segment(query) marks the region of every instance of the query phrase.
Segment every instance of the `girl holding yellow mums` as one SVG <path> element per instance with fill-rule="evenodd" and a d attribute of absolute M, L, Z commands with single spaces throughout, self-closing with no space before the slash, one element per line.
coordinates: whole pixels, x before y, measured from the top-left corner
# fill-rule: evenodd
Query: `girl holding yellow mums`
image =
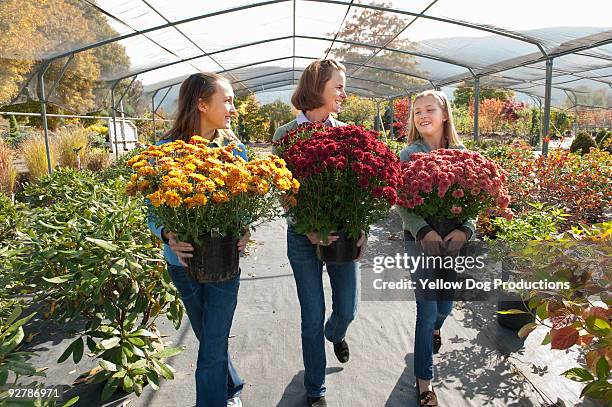
<path fill-rule="evenodd" d="M 240 275 L 227 281 L 216 283 L 198 283 L 187 277 L 185 258 L 192 257 L 193 248 L 191 244 L 178 241 L 176 233 L 161 226 L 156 227 L 156 220 L 150 213 L 148 224 L 153 233 L 164 242 L 164 255 L 168 265 L 168 271 L 179 292 L 194 332 L 200 343 L 198 353 L 196 372 L 196 407 L 242 406 L 239 396 L 244 383 L 233 366 L 228 351 L 228 338 L 236 306 Z M 182 84 L 179 92 L 177 117 L 172 127 L 164 136 L 158 145 L 177 140 L 189 141 L 193 135 L 197 135 L 209 141 L 210 147 L 222 147 L 234 142 L 237 146 L 233 151 L 234 155 L 247 159 L 245 147 L 230 130 L 231 119 L 236 111 L 233 104 L 234 94 L 230 83 L 222 76 L 212 73 L 198 73 L 190 76 Z M 248 231 L 238 243 L 239 250 L 243 251 L 251 235 Z"/>

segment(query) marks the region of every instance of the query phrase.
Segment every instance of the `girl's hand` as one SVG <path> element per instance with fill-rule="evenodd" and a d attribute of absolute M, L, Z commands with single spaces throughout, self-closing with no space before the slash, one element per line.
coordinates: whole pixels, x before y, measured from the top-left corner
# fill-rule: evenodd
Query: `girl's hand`
<path fill-rule="evenodd" d="M 318 232 L 310 232 L 306 234 L 306 235 L 311 243 L 311 244 L 316 245 L 327 246 L 339 239 L 339 236 L 334 235 L 330 234 L 327 238 L 328 239 L 324 240 L 319 239 L 319 235 Z"/>
<path fill-rule="evenodd" d="M 421 239 L 420 243 L 426 253 L 430 255 L 440 255 L 440 247 L 443 241 L 440 235 L 436 231 L 432 230 Z"/>
<path fill-rule="evenodd" d="M 250 231 L 247 230 L 246 232 L 238 242 L 237 244 L 238 248 L 239 251 L 242 252 L 245 250 L 246 246 L 250 239 L 251 235 Z"/>
<path fill-rule="evenodd" d="M 359 247 L 359 252 L 357 257 L 356 260 L 360 260 L 362 257 L 366 249 L 367 243 L 367 238 L 366 233 L 362 230 L 359 238 L 357 242 L 357 247 Z"/>
<path fill-rule="evenodd" d="M 182 266 L 186 267 L 188 266 L 184 259 L 193 257 L 192 253 L 194 249 L 192 245 L 188 243 L 184 242 L 179 242 L 177 239 L 177 235 L 173 232 L 164 232 L 164 236 L 165 236 L 172 251 L 178 256 L 179 262 Z"/>
<path fill-rule="evenodd" d="M 467 236 L 465 232 L 459 229 L 456 229 L 452 231 L 444 238 L 444 242 L 448 242 L 447 247 L 449 253 L 453 255 L 458 255 L 459 251 L 467 241 Z"/>

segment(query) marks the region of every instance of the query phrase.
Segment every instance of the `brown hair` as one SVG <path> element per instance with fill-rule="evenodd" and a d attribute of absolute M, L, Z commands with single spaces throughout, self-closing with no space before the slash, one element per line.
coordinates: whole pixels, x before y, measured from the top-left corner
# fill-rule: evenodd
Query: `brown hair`
<path fill-rule="evenodd" d="M 411 144 L 418 140 L 422 139 L 422 138 L 414 123 L 414 116 L 415 104 L 417 100 L 431 95 L 437 102 L 439 106 L 446 114 L 448 119 L 444 122 L 443 137 L 448 147 L 455 147 L 461 145 L 461 141 L 456 131 L 452 115 L 450 104 L 446 96 L 443 92 L 432 90 L 427 90 L 416 95 L 412 104 L 409 122 L 409 126 L 407 138 L 408 144 Z"/>
<path fill-rule="evenodd" d="M 177 115 L 171 129 L 161 138 L 165 140 L 181 140 L 188 141 L 194 135 L 200 132 L 200 112 L 198 108 L 198 104 L 200 99 L 208 101 L 217 89 L 217 83 L 221 81 L 229 82 L 225 77 L 215 73 L 211 73 L 199 72 L 191 75 L 182 82 L 179 93 Z"/>
<path fill-rule="evenodd" d="M 322 60 L 316 60 L 309 64 L 301 75 L 298 85 L 292 96 L 291 101 L 295 108 L 302 111 L 309 111 L 323 106 L 322 95 L 325 85 L 330 79 L 334 70 L 346 72 L 345 66 L 333 59 L 324 59 Z"/>

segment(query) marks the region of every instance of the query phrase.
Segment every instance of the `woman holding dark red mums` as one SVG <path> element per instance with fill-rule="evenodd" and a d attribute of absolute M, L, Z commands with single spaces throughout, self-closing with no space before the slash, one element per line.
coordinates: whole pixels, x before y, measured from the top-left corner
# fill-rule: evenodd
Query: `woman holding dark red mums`
<path fill-rule="evenodd" d="M 302 350 L 305 369 L 304 384 L 306 388 L 308 406 L 322 407 L 327 405 L 325 398 L 325 374 L 326 366 L 325 339 L 333 343 L 335 355 L 342 364 L 349 360 L 349 348 L 345 338 L 348 327 L 356 315 L 358 299 L 358 276 L 359 266 L 357 261 L 326 265 L 332 290 L 332 313 L 325 322 L 325 302 L 322 278 L 323 264 L 316 255 L 316 246 L 330 244 L 339 238 L 332 233 L 326 239 L 314 231 L 305 234 L 298 234 L 293 227 L 294 222 L 288 218 L 287 245 L 287 252 L 295 280 L 301 311 L 301 326 Z M 345 87 L 346 79 L 344 66 L 335 60 L 328 59 L 313 61 L 304 71 L 292 98 L 292 104 L 301 112 L 296 119 L 278 128 L 273 138 L 276 142 L 303 123 L 321 123 L 326 126 L 341 126 L 346 125 L 333 117 L 331 113 L 338 113 L 346 96 Z M 365 232 L 361 236 L 357 244 L 360 248 L 359 258 L 365 247 Z"/>

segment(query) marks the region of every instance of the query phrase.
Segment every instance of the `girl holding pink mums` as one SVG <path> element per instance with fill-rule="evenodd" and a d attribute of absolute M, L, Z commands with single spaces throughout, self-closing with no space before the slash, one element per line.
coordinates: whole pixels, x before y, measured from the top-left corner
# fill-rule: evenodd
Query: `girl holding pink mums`
<path fill-rule="evenodd" d="M 420 406 L 438 406 L 437 398 L 431 383 L 433 376 L 433 354 L 438 352 L 441 346 L 441 337 L 440 330 L 453 305 L 452 296 L 441 292 L 421 292 L 417 290 L 416 297 L 417 315 L 414 351 L 414 369 L 416 380 L 416 388 Z M 400 152 L 400 161 L 409 161 L 412 153 L 425 153 L 438 149 L 464 149 L 454 127 L 450 105 L 445 95 L 437 91 L 425 91 L 416 96 L 412 105 L 410 125 L 408 135 L 408 146 Z M 436 218 L 424 218 L 404 208 L 399 209 L 403 221 L 405 248 L 410 255 L 421 256 L 424 248 L 428 254 L 439 254 L 443 245 L 451 243 L 460 246 L 474 235 L 475 228 L 475 219 L 470 219 L 462 224 L 453 225 L 444 232 Z M 413 279 L 434 278 L 436 274 L 448 272 L 448 270 L 419 269 L 413 275 Z M 461 211 L 458 207 L 454 212 Z"/>

